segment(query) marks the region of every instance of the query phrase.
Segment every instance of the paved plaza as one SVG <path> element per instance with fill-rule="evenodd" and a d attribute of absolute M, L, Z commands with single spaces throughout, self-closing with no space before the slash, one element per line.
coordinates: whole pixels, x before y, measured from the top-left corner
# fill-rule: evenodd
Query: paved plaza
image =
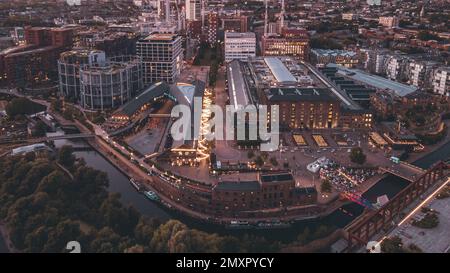
<path fill-rule="evenodd" d="M 426 253 L 450 253 L 450 198 L 446 198 L 444 199 L 433 199 L 427 206 L 428 208 L 438 212 L 439 224 L 437 227 L 429 229 L 425 229 L 414 226 L 411 224 L 413 220 L 419 220 L 425 215 L 420 209 L 405 223 L 394 230 L 389 236 L 399 236 L 406 247 L 412 243 L 416 245 Z"/>

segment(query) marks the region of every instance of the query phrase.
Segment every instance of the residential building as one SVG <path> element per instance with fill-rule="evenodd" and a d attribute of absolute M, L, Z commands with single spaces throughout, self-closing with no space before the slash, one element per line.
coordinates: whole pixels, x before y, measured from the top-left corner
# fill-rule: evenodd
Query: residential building
<path fill-rule="evenodd" d="M 449 96 L 450 98 L 450 68 L 446 67 L 442 67 L 435 69 L 432 76 L 432 80 L 433 92 L 444 96 Z"/>
<path fill-rule="evenodd" d="M 389 79 L 397 81 L 402 81 L 406 79 L 406 74 L 405 74 L 408 61 L 407 57 L 403 55 L 399 55 L 395 54 L 387 57 L 386 60 L 385 64 L 386 68 L 386 77 Z"/>
<path fill-rule="evenodd" d="M 359 57 L 357 53 L 353 51 L 341 50 L 337 50 L 315 49 L 311 49 L 311 63 L 322 66 L 332 63 L 338 64 L 347 67 L 355 67 L 359 62 Z"/>
<path fill-rule="evenodd" d="M 409 84 L 424 89 L 428 89 L 431 85 L 432 74 L 433 70 L 436 66 L 436 63 L 422 60 L 411 59 L 407 67 L 407 76 Z"/>
<path fill-rule="evenodd" d="M 66 99 L 76 101 L 80 100 L 80 76 L 79 74 L 81 66 L 86 65 L 90 66 L 95 65 L 103 66 L 106 61 L 106 57 L 105 52 L 97 50 L 91 50 L 81 49 L 79 50 L 75 50 L 69 51 L 62 53 L 58 61 L 58 65 L 59 83 L 60 92 Z"/>
<path fill-rule="evenodd" d="M 81 104 L 84 108 L 94 110 L 107 110 L 116 108 L 124 104 L 136 96 L 139 91 L 143 88 L 142 69 L 142 63 L 140 58 L 135 56 L 112 57 L 104 66 L 86 65 L 82 65 L 80 69 L 80 96 Z"/>
<path fill-rule="evenodd" d="M 6 49 L 0 52 L 0 82 L 16 86 L 24 86 L 32 84 L 37 84 L 46 82 L 57 79 L 57 62 L 60 53 L 65 51 L 72 46 L 73 36 L 73 29 L 67 28 L 53 28 L 31 27 L 25 27 L 25 45 L 22 45 Z"/>
<path fill-rule="evenodd" d="M 388 28 L 397 28 L 399 25 L 399 21 L 398 17 L 394 16 L 391 16 L 387 17 L 379 17 L 379 24 L 384 26 Z"/>

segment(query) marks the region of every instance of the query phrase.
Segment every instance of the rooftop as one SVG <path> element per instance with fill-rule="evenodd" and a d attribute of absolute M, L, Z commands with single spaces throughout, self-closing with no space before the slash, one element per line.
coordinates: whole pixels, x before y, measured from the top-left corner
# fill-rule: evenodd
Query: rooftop
<path fill-rule="evenodd" d="M 155 34 L 151 34 L 142 40 L 149 41 L 170 41 L 175 40 L 178 36 L 179 35 L 168 33 L 153 33 Z"/>
<path fill-rule="evenodd" d="M 231 191 L 258 191 L 260 188 L 260 183 L 257 181 L 238 181 L 240 182 L 232 181 L 222 181 L 217 184 L 214 189 L 216 190 Z"/>
<path fill-rule="evenodd" d="M 163 82 L 159 82 L 151 86 L 144 90 L 141 94 L 134 98 L 130 101 L 117 110 L 115 114 L 122 114 L 127 116 L 131 116 L 137 111 L 145 104 L 169 92 L 169 85 Z"/>
<path fill-rule="evenodd" d="M 266 183 L 273 182 L 290 181 L 294 180 L 293 176 L 289 173 L 284 173 L 280 174 L 269 174 L 261 175 L 261 182 Z"/>
<path fill-rule="evenodd" d="M 251 32 L 225 32 L 225 38 L 256 38 L 255 33 Z"/>
<path fill-rule="evenodd" d="M 335 67 L 339 70 L 337 73 L 344 76 L 352 79 L 358 82 L 374 87 L 378 89 L 386 90 L 390 90 L 394 92 L 398 96 L 402 97 L 407 95 L 417 90 L 417 87 L 412 86 L 404 84 L 384 78 L 379 76 L 373 75 L 357 69 L 353 69 L 347 68 L 334 64 L 329 64 L 328 67 Z"/>
<path fill-rule="evenodd" d="M 285 100 L 292 101 L 337 101 L 337 98 L 333 95 L 329 89 L 325 88 L 270 88 L 269 91 L 268 97 L 270 101 L 287 101 Z"/>
<path fill-rule="evenodd" d="M 264 58 L 265 62 L 270 69 L 272 73 L 275 77 L 277 81 L 282 83 L 287 82 L 294 82 L 298 81 L 296 79 L 287 68 L 279 58 L 275 57 L 266 57 L 267 58 Z"/>
<path fill-rule="evenodd" d="M 326 87 L 308 67 L 294 58 L 287 56 L 278 56 L 274 57 L 258 57 L 250 58 L 247 65 L 252 73 L 245 77 L 253 78 L 251 82 L 255 81 L 254 85 L 264 85 L 268 87 L 281 86 L 293 86 L 301 88 L 322 88 Z"/>
<path fill-rule="evenodd" d="M 317 55 L 334 56 L 342 56 L 353 57 L 357 55 L 356 52 L 352 51 L 344 50 L 340 50 L 322 49 L 311 49 L 311 52 L 317 54 Z"/>
<path fill-rule="evenodd" d="M 248 90 L 241 69 L 240 62 L 237 60 L 232 60 L 228 65 L 227 69 L 228 87 L 230 100 L 230 104 L 237 108 L 238 105 L 245 106 L 249 104 L 250 100 L 248 94 Z"/>

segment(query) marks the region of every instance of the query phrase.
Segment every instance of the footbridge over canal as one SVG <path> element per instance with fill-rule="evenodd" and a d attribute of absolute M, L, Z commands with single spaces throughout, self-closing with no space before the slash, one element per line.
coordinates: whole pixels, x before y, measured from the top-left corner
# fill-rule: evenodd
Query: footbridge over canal
<path fill-rule="evenodd" d="M 400 177 L 408 181 L 413 182 L 415 181 L 424 174 L 426 173 L 426 170 L 406 162 L 400 161 L 398 162 L 400 163 L 392 163 L 392 165 L 388 166 L 380 166 L 379 169 L 384 172 Z"/>

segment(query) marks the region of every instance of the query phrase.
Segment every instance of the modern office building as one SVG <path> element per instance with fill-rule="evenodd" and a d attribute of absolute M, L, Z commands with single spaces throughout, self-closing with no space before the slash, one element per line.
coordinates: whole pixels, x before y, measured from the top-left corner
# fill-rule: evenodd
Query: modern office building
<path fill-rule="evenodd" d="M 276 34 L 272 34 L 262 37 L 262 55 L 267 56 L 292 56 L 296 57 L 301 60 L 308 60 L 309 50 L 309 39 L 306 30 L 302 29 L 293 29 L 283 28 L 280 35 Z"/>
<path fill-rule="evenodd" d="M 79 50 L 75 50 L 69 51 L 62 53 L 58 61 L 58 65 L 59 83 L 60 92 L 66 99 L 78 102 L 80 99 L 80 67 L 84 65 L 92 66 L 94 65 L 101 66 L 105 65 L 106 59 L 105 52 L 97 50 L 91 50 L 81 49 Z"/>
<path fill-rule="evenodd" d="M 83 65 L 80 70 L 80 94 L 81 104 L 84 108 L 94 110 L 106 110 L 115 108 L 121 106 L 135 96 L 143 88 L 142 65 L 141 58 L 134 56 L 121 56 L 112 58 L 104 66 L 95 66 Z"/>
<path fill-rule="evenodd" d="M 225 32 L 225 61 L 229 62 L 233 60 L 239 60 L 244 61 L 251 57 L 256 57 L 256 38 L 255 33 L 249 32 L 244 33 L 230 32 Z"/>
<path fill-rule="evenodd" d="M 185 4 L 186 18 L 188 20 L 201 20 L 201 10 L 202 0 L 186 0 Z"/>
<path fill-rule="evenodd" d="M 155 34 L 152 34 L 145 38 L 138 41 L 137 44 L 137 55 L 142 59 L 143 69 L 143 76 L 144 84 L 147 85 L 161 81 L 164 81 L 168 83 L 174 83 L 176 79 L 181 72 L 183 60 L 182 38 L 179 35 L 166 33 L 164 34 L 159 33 Z"/>
<path fill-rule="evenodd" d="M 225 17 L 221 18 L 221 28 L 226 32 L 248 32 L 248 17 L 243 15 L 239 16 L 229 17 Z"/>

